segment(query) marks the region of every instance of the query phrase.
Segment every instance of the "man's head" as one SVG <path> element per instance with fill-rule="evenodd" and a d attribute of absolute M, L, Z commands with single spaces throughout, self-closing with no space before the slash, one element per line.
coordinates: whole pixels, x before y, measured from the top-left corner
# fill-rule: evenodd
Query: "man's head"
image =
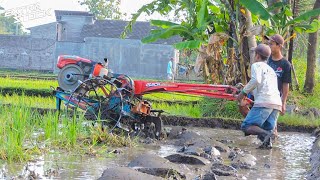
<path fill-rule="evenodd" d="M 266 61 L 269 57 L 271 54 L 271 50 L 269 46 L 265 44 L 259 44 L 255 49 L 254 47 L 255 55 L 255 62 L 264 61 Z"/>
<path fill-rule="evenodd" d="M 281 35 L 277 34 L 274 35 L 269 37 L 267 36 L 265 36 L 267 40 L 268 38 L 269 42 L 268 42 L 272 52 L 272 54 L 276 53 L 281 52 L 281 50 L 284 44 L 284 39 Z"/>

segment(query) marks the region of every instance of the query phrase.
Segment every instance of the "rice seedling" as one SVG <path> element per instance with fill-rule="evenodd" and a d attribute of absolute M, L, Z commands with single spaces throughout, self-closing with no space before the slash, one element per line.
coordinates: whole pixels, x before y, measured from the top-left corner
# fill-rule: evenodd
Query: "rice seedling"
<path fill-rule="evenodd" d="M 28 120 L 32 115 L 31 110 L 26 108 L 10 107 L 4 107 L 0 109 L 1 124 L 0 141 L 0 150 L 1 158 L 6 160 L 10 162 L 13 161 L 24 161 L 29 159 L 29 155 L 25 153 L 24 143 L 27 137 L 28 137 L 28 133 L 29 129 L 32 129 L 30 124 Z"/>
<path fill-rule="evenodd" d="M 18 105 L 20 106 L 10 105 L 12 106 L 3 106 L 0 110 L 0 158 L 9 162 L 21 162 L 29 160 L 34 155 L 41 153 L 44 149 L 48 150 L 53 149 L 61 150 L 63 149 L 70 153 L 89 153 L 85 151 L 91 150 L 96 152 L 95 148 L 97 148 L 101 151 L 111 146 L 131 146 L 133 142 L 128 136 L 119 136 L 114 134 L 110 134 L 107 129 L 103 129 L 99 126 L 85 125 L 85 121 L 82 116 L 77 115 L 72 118 L 65 116 L 61 116 L 59 117 L 57 112 L 49 112 L 41 115 L 36 111 L 32 110 L 29 106 Z M 25 100 L 21 99 L 21 103 Z"/>
<path fill-rule="evenodd" d="M 0 77 L 0 81 L 1 81 L 0 87 L 12 87 L 30 89 L 50 89 L 51 85 L 52 87 L 56 87 L 58 86 L 58 82 L 55 80 L 37 80 L 21 79 L 3 78 Z"/>
<path fill-rule="evenodd" d="M 56 101 L 55 97 L 44 97 L 46 98 L 39 96 L 28 96 L 22 95 L 20 96 L 16 94 L 12 94 L 14 95 L 0 95 L 0 104 L 7 104 L 23 106 L 29 107 L 40 108 L 50 108 L 54 109 L 55 107 L 55 101 Z"/>
<path fill-rule="evenodd" d="M 23 70 L 19 70 L 5 69 L 0 69 L 0 75 L 13 76 L 17 75 L 34 76 L 40 76 L 45 77 L 56 76 L 56 74 L 54 74 L 51 72 L 40 71 L 32 70 L 26 70 L 28 71 Z"/>

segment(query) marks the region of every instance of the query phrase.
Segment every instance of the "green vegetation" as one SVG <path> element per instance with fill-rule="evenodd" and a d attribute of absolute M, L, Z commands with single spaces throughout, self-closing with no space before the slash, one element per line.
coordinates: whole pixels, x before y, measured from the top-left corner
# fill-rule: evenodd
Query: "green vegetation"
<path fill-rule="evenodd" d="M 320 109 L 320 98 L 319 100 L 320 94 L 320 87 L 318 84 L 320 81 L 320 76 L 318 72 L 317 74 L 316 72 L 316 85 L 314 89 L 314 93 L 312 94 L 307 94 L 302 92 L 306 69 L 307 67 L 307 63 L 305 59 L 299 59 L 293 61 L 297 75 L 298 81 L 300 83 L 299 85 L 299 89 L 302 91 L 294 91 L 290 93 L 289 100 L 290 104 L 295 103 L 300 107 L 311 108 L 313 107 L 318 108 Z M 319 68 L 317 68 L 317 71 L 319 72 Z"/>
<path fill-rule="evenodd" d="M 120 0 L 111 0 L 107 1 L 101 0 L 81 0 L 77 2 L 81 3 L 79 4 L 87 7 L 91 13 L 93 13 L 98 20 L 112 19 L 116 19 L 118 20 L 122 18 L 127 14 L 124 13 L 123 15 L 120 11 Z"/>
<path fill-rule="evenodd" d="M 18 23 L 17 20 L 14 16 L 7 16 L 3 13 L 0 13 L 0 34 L 23 34 L 22 25 L 19 21 Z M 0 5 L 0 12 L 3 9 Z"/>
<path fill-rule="evenodd" d="M 190 104 L 185 105 L 173 104 L 175 105 L 170 105 L 167 103 L 154 103 L 152 107 L 154 109 L 164 110 L 167 114 L 171 115 L 184 116 L 197 118 L 202 117 L 202 113 L 200 108 L 199 105 L 194 105 Z"/>
<path fill-rule="evenodd" d="M 54 109 L 55 107 L 55 98 L 54 96 L 43 98 L 45 97 L 37 96 L 28 96 L 13 94 L 12 96 L 6 95 L 5 96 L 1 95 L 0 96 L 0 105 L 4 104 L 8 104 L 18 106 L 26 107 L 43 108 L 49 108 Z"/>
<path fill-rule="evenodd" d="M 1 81 L 0 87 L 2 88 L 6 87 L 15 88 L 34 89 L 50 89 L 51 86 L 56 87 L 58 86 L 58 82 L 55 80 L 37 80 L 37 81 L 29 79 L 20 79 L 4 78 L 0 78 L 0 83 Z"/>
<path fill-rule="evenodd" d="M 0 159 L 11 161 L 25 161 L 29 159 L 34 155 L 50 152 L 52 150 L 67 151 L 73 153 L 101 155 L 111 146 L 131 146 L 133 141 L 126 136 L 122 136 L 110 135 L 107 130 L 98 125 L 92 126 L 92 123 L 86 121 L 80 117 L 75 118 L 63 116 L 58 117 L 54 110 L 43 114 L 34 110 L 34 108 L 40 108 L 55 109 L 55 97 L 27 96 L 23 94 L 0 95 Z M 146 99 L 155 101 L 152 105 L 152 109 L 161 109 L 167 112 L 163 115 L 174 115 L 198 118 L 207 117 L 216 117 L 230 119 L 235 119 L 242 121 L 243 118 L 239 112 L 237 102 L 218 99 L 213 99 L 176 93 L 154 93 L 145 96 Z M 25 88 L 31 90 L 44 90 L 52 86 L 57 86 L 57 82 L 48 80 L 23 80 L 7 78 L 0 78 L 1 82 L 0 87 L 7 88 Z M 296 104 L 302 111 L 309 108 L 316 108 L 320 109 L 320 101 L 318 98 L 320 94 L 320 86 L 315 86 L 315 94 L 305 94 L 300 91 L 291 91 L 289 97 L 288 104 Z M 320 124 L 320 119 L 298 115 L 293 115 L 287 114 L 279 117 L 279 123 L 292 126 L 318 127 Z M 295 60 L 294 63 L 300 88 L 302 90 L 306 67 L 306 60 Z M 316 78 L 318 83 L 320 80 L 319 74 Z"/>
<path fill-rule="evenodd" d="M 52 72 L 47 71 L 43 71 L 27 70 L 20 70 L 10 69 L 0 68 L 0 76 L 25 76 L 40 77 L 49 77 L 56 78 L 57 76 L 57 75 L 52 73 Z"/>
<path fill-rule="evenodd" d="M 184 94 L 176 93 L 151 93 L 153 94 L 148 94 L 143 96 L 144 98 L 153 101 L 151 100 L 162 101 L 170 101 L 175 102 L 180 101 L 186 104 L 189 102 L 195 101 L 199 101 L 203 99 L 203 97 L 197 96 L 188 95 Z"/>
<path fill-rule="evenodd" d="M 16 106 L 1 106 L 0 111 L 0 159 L 8 161 L 22 162 L 30 159 L 34 155 L 50 152 L 51 150 L 66 151 L 77 154 L 89 154 L 107 156 L 106 151 L 109 146 L 131 146 L 133 142 L 127 136 L 119 136 L 109 133 L 107 129 L 102 129 L 100 125 L 91 126 L 91 122 L 84 126 L 85 122 L 82 118 L 71 118 L 63 116 L 58 117 L 57 113 L 51 112 L 41 115 L 27 106 L 22 105 Z"/>

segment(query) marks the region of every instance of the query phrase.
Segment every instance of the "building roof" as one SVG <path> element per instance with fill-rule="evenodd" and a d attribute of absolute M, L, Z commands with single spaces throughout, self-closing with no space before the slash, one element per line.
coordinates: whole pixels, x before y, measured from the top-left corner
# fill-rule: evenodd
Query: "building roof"
<path fill-rule="evenodd" d="M 31 30 L 32 29 L 46 27 L 54 26 L 55 27 L 57 23 L 56 22 L 52 22 L 52 23 L 43 24 L 35 26 L 33 26 L 25 29 Z"/>
<path fill-rule="evenodd" d="M 90 25 L 84 25 L 82 30 L 81 35 L 82 38 L 89 37 L 96 37 L 115 38 L 119 38 L 125 27 L 128 23 L 128 21 L 116 20 L 97 20 L 94 24 Z M 126 39 L 136 39 L 140 40 L 148 35 L 149 35 L 150 31 L 155 27 L 150 26 L 150 22 L 144 22 L 138 21 L 133 25 L 132 32 L 128 33 Z M 158 40 L 157 42 L 154 42 L 154 44 L 172 44 L 181 41 L 181 38 L 177 37 L 173 37 L 169 39 Z"/>
<path fill-rule="evenodd" d="M 91 13 L 86 11 L 74 11 L 58 10 L 53 11 L 55 12 L 56 20 L 59 21 L 61 16 L 69 15 L 70 16 L 90 16 L 94 17 L 95 16 Z"/>

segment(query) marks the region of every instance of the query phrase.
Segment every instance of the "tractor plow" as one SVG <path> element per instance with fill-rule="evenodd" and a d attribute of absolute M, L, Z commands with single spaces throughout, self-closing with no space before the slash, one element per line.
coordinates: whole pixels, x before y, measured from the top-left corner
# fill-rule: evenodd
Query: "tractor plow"
<path fill-rule="evenodd" d="M 161 92 L 168 93 L 170 92 L 224 99 L 232 101 L 236 100 L 236 96 L 241 91 L 241 86 L 237 87 L 226 85 L 198 84 L 175 83 L 165 82 L 154 82 L 138 80 L 132 80 L 129 76 L 121 74 L 109 73 L 103 64 L 79 57 L 63 55 L 58 58 L 57 68 L 61 69 L 58 76 L 59 87 L 54 90 L 54 94 L 57 100 L 56 103 L 57 109 L 60 110 L 62 102 L 72 112 L 79 109 L 84 113 L 84 117 L 89 120 L 101 121 L 103 125 L 109 126 L 111 132 L 116 128 L 120 128 L 128 132 L 136 134 L 142 133 L 147 137 L 159 139 L 162 137 L 162 125 L 161 116 L 162 110 L 153 110 L 150 103 L 143 99 L 143 95 L 153 93 Z M 249 110 L 248 106 L 240 108 L 240 112 L 244 114 Z M 251 100 L 247 98 L 247 104 L 252 104 Z"/>

